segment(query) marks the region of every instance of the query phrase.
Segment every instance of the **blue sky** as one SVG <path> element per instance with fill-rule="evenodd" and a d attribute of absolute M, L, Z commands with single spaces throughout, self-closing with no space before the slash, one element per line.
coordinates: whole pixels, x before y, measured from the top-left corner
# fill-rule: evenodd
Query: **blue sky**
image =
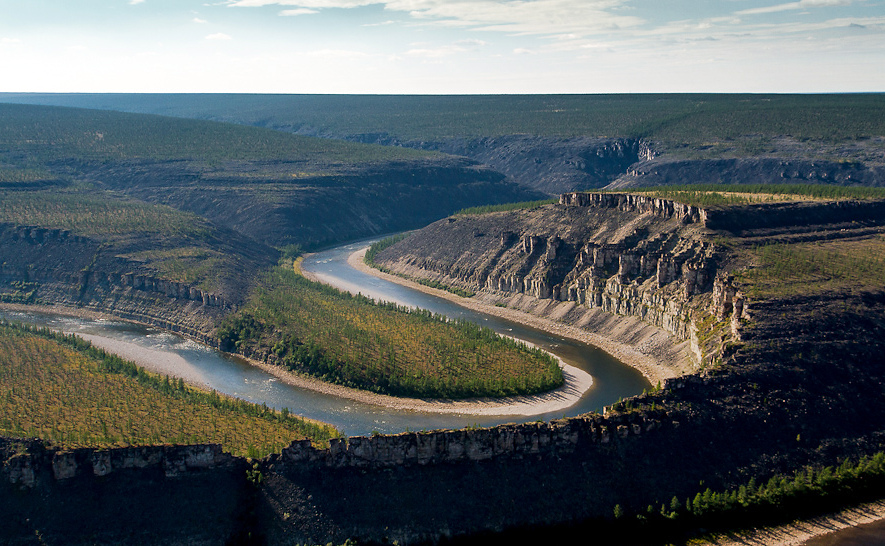
<path fill-rule="evenodd" d="M 267 93 L 542 93 L 675 92 L 850 92 L 885 91 L 885 0 L 712 0 L 708 1 L 662 0 L 135 0 L 0 0 L 0 92 L 244 92 Z"/>

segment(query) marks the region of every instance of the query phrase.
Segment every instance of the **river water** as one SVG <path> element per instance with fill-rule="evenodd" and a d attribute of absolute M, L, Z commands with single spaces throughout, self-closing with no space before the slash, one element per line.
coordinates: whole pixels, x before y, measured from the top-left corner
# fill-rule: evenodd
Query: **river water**
<path fill-rule="evenodd" d="M 51 314 L 13 312 L 0 310 L 0 318 L 26 322 L 80 335 L 113 352 L 140 363 L 150 362 L 150 368 L 211 388 L 223 393 L 279 409 L 286 407 L 293 413 L 330 423 L 349 436 L 370 434 L 374 431 L 384 433 L 443 428 L 460 428 L 470 425 L 490 426 L 510 422 L 545 420 L 597 411 L 623 397 L 634 395 L 651 386 L 642 375 L 595 347 L 463 308 L 445 300 L 389 282 L 356 270 L 346 264 L 347 255 L 369 243 L 365 241 L 313 254 L 301 266 L 334 286 L 375 298 L 423 308 L 454 318 L 465 318 L 548 350 L 570 364 L 585 370 L 593 376 L 593 386 L 578 403 L 564 411 L 528 416 L 485 416 L 429 413 L 390 409 L 339 398 L 288 385 L 272 375 L 245 362 L 195 342 L 158 329 L 117 321 L 65 317 Z"/>
<path fill-rule="evenodd" d="M 346 260 L 351 253 L 368 245 L 372 241 L 364 241 L 313 254 L 301 266 L 328 283 L 341 289 L 404 305 L 424 308 L 454 318 L 464 318 L 491 328 L 500 333 L 530 342 L 552 352 L 568 363 L 586 371 L 593 376 L 593 386 L 578 403 L 564 412 L 523 417 L 452 415 L 394 410 L 335 397 L 292 386 L 242 360 L 195 342 L 161 330 L 119 321 L 76 318 L 33 312 L 26 313 L 0 310 L 0 318 L 25 322 L 79 335 L 132 360 L 150 362 L 152 367 L 166 374 L 204 385 L 223 393 L 279 409 L 286 407 L 296 414 L 330 423 L 349 436 L 369 434 L 373 431 L 392 433 L 413 430 L 462 427 L 477 424 L 488 426 L 510 422 L 544 420 L 596 411 L 620 398 L 634 395 L 649 387 L 649 383 L 637 372 L 595 347 L 461 307 L 448 301 L 365 274 L 347 265 Z M 885 543 L 885 520 L 835 533 L 809 541 L 806 546 L 849 546 Z"/>

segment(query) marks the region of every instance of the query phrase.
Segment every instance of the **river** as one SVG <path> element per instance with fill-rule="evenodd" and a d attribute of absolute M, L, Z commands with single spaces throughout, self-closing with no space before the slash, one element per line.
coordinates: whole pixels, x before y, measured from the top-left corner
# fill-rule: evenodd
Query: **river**
<path fill-rule="evenodd" d="M 149 361 L 152 369 L 233 396 L 279 409 L 286 408 L 296 414 L 330 423 L 349 436 L 370 434 L 374 431 L 384 433 L 445 428 L 460 428 L 470 425 L 490 426 L 511 422 L 545 420 L 597 411 L 623 397 L 634 395 L 651 386 L 640 373 L 593 346 L 463 308 L 446 300 L 381 279 L 356 270 L 347 264 L 347 256 L 370 242 L 360 242 L 313 254 L 301 266 L 335 287 L 408 306 L 419 307 L 454 318 L 467 319 L 548 350 L 570 364 L 586 371 L 593 376 L 593 385 L 578 403 L 564 411 L 527 416 L 489 416 L 428 413 L 387 408 L 339 398 L 290 385 L 242 360 L 165 331 L 120 321 L 77 318 L 49 314 L 0 310 L 0 317 L 48 327 L 69 333 L 75 333 L 106 349 L 137 362 Z"/>
<path fill-rule="evenodd" d="M 622 397 L 633 396 L 650 386 L 641 374 L 595 347 L 502 319 L 463 308 L 447 300 L 405 287 L 356 270 L 347 264 L 347 257 L 353 252 L 368 245 L 372 241 L 363 241 L 312 254 L 301 266 L 334 287 L 375 298 L 426 309 L 454 318 L 464 318 L 549 350 L 570 364 L 586 371 L 593 376 L 593 385 L 577 404 L 562 412 L 521 417 L 457 415 L 396 410 L 343 399 L 286 384 L 274 376 L 240 359 L 165 331 L 120 321 L 77 318 L 45 313 L 0 310 L 0 318 L 25 322 L 79 335 L 98 345 L 136 361 L 150 360 L 152 367 L 166 374 L 214 389 L 226 394 L 279 409 L 286 407 L 296 414 L 330 423 L 349 436 L 369 434 L 373 432 L 394 433 L 410 430 L 457 428 L 475 424 L 490 426 L 503 423 L 572 416 L 598 410 Z M 845 530 L 807 541 L 807 546 L 847 546 L 885 543 L 885 520 Z"/>

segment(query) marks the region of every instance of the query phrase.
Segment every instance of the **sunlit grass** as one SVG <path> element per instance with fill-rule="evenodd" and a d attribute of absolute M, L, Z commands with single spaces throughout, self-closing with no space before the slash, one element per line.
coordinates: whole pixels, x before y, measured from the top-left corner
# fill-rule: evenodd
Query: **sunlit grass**
<path fill-rule="evenodd" d="M 280 450 L 293 440 L 308 437 L 320 443 L 340 434 L 331 427 L 280 414 L 263 407 L 227 399 L 213 393 L 197 391 L 176 381 L 154 376 L 101 351 L 87 350 L 84 342 L 79 343 L 81 349 L 7 325 L 0 325 L 0 435 L 16 437 L 40 437 L 65 447 L 104 447 L 177 443 L 219 443 L 229 452 L 239 455 L 260 456 Z"/>
<path fill-rule="evenodd" d="M 854 241 L 841 240 L 810 243 L 772 244 L 760 246 L 748 251 L 756 266 L 737 273 L 738 279 L 755 298 L 764 298 L 803 295 L 816 295 L 838 291 L 868 290 L 881 290 L 885 285 L 885 237 L 878 236 L 872 238 Z"/>
<path fill-rule="evenodd" d="M 364 297 L 354 296 L 307 280 L 290 269 L 276 268 L 261 283 L 255 295 L 241 313 L 226 320 L 220 330 L 221 341 L 230 349 L 256 348 L 273 354 L 293 370 L 305 372 L 347 385 L 396 395 L 441 397 L 498 396 L 546 391 L 562 384 L 562 374 L 556 361 L 546 353 L 523 345 L 472 324 L 452 321 L 425 311 L 405 309 L 394 304 L 377 304 Z"/>

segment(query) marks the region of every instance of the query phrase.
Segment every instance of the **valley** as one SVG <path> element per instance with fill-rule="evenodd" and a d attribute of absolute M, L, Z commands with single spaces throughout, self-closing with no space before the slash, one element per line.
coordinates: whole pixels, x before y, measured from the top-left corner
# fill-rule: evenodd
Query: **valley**
<path fill-rule="evenodd" d="M 88 415 L 51 406 L 64 395 L 34 399 L 49 412 L 42 423 L 4 420 L 2 503 L 15 522 L 4 541 L 39 533 L 69 543 L 87 543 L 98 528 L 107 541 L 121 540 L 132 521 L 106 512 L 71 511 L 88 529 L 78 535 L 69 519 L 52 516 L 72 503 L 87 507 L 96 493 L 139 506 L 158 494 L 165 506 L 152 511 L 160 525 L 139 540 L 146 545 L 201 536 L 212 544 L 252 535 L 270 543 L 365 543 L 556 539 L 578 530 L 625 543 L 659 537 L 678 543 L 704 530 L 726 530 L 814 515 L 881 496 L 883 352 L 885 208 L 882 191 L 882 96 L 850 96 L 736 96 L 288 97 L 26 96 L 6 98 L 147 111 L 152 115 L 50 106 L 0 104 L 0 301 L 50 310 L 54 306 L 152 325 L 275 367 L 379 393 L 438 398 L 540 394 L 561 384 L 554 361 L 479 328 L 325 287 L 297 276 L 292 265 L 305 251 L 398 231 L 415 230 L 369 257 L 402 282 L 461 304 L 594 343 L 644 373 L 621 391 L 600 370 L 590 371 L 598 402 L 543 414 L 539 421 L 508 424 L 496 417 L 485 426 L 411 428 L 348 437 L 276 430 L 259 451 L 185 431 L 142 433 L 132 418 L 100 437 L 91 416 L 79 432 L 49 422 L 58 415 Z M 26 362 L 83 362 L 40 332 L 26 332 L 12 353 L 38 355 L 4 363 L 4 377 L 20 377 Z M 211 523 L 201 530 L 177 514 L 196 494 L 222 499 L 199 513 Z M 40 416 L 14 389 L 9 414 Z M 265 407 L 255 412 L 283 424 L 289 414 Z M 65 390 L 47 375 L 31 381 Z"/>

